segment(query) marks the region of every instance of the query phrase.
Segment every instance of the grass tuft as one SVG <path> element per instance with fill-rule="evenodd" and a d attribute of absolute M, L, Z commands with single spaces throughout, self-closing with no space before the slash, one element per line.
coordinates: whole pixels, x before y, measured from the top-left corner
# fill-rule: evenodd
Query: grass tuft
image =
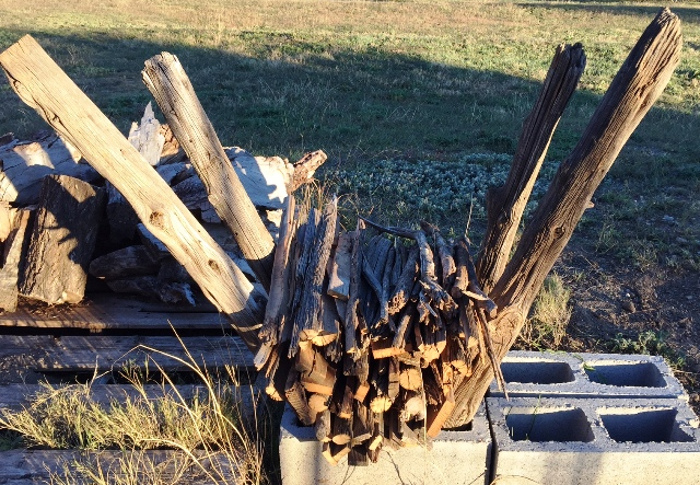
<path fill-rule="evenodd" d="M 266 481 L 262 468 L 262 439 L 258 439 L 256 426 L 242 418 L 241 392 L 253 392 L 230 384 L 233 374 L 226 379 L 215 379 L 204 369 L 198 367 L 192 358 L 185 360 L 169 356 L 188 367 L 198 378 L 199 382 L 193 395 L 184 395 L 162 368 L 158 369 L 164 377 L 160 392 L 156 398 L 148 394 L 144 378 L 130 369 L 124 374 L 135 391 L 107 404 L 94 399 L 94 379 L 86 384 L 55 386 L 46 383 L 29 404 L 18 410 L 0 409 L 0 430 L 17 446 L 56 449 L 72 449 L 92 452 L 73 462 L 65 464 L 63 472 L 52 476 L 52 484 L 165 484 L 202 482 L 215 484 L 232 483 L 239 485 L 258 484 Z M 100 451 L 117 450 L 124 452 L 103 458 Z M 174 450 L 178 453 L 163 453 L 159 450 Z M 146 349 L 166 356 L 155 349 Z"/>
<path fill-rule="evenodd" d="M 555 350 L 561 345 L 567 333 L 567 327 L 571 318 L 572 310 L 569 303 L 571 292 L 564 284 L 561 277 L 554 272 L 545 281 L 534 303 L 530 318 L 526 322 L 521 333 L 520 338 L 528 348 L 546 349 Z"/>

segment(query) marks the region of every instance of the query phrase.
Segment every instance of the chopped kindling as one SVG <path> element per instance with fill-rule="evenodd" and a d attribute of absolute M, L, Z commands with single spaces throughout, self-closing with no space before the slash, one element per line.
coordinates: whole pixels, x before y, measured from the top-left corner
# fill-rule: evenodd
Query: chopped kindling
<path fill-rule="evenodd" d="M 490 361 L 496 376 L 502 376 L 492 349 L 488 319 L 496 317 L 497 307 L 479 287 L 466 239 L 450 245 L 435 226 L 424 222 L 419 230 L 408 230 L 382 226 L 362 217 L 353 232 L 337 231 L 337 199 L 332 199 L 321 208 L 304 211 L 289 204 L 285 207 L 279 247 L 272 273 L 271 297 L 261 336 L 262 344 L 255 363 L 266 371 L 268 395 L 276 400 L 285 396 L 302 423 L 316 426 L 317 434 L 325 444 L 324 456 L 333 464 L 347 453 L 357 465 L 375 461 L 382 446 L 405 447 L 418 445 L 437 435 L 455 407 L 454 387 L 470 375 L 478 360 Z"/>

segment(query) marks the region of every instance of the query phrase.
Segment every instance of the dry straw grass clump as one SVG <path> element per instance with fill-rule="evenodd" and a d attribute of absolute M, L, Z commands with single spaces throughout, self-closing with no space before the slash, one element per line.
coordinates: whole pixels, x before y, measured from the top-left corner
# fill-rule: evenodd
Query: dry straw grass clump
<path fill-rule="evenodd" d="M 23 446 L 67 450 L 77 450 L 87 452 L 71 455 L 80 457 L 64 464 L 62 472 L 52 474 L 50 482 L 64 485 L 75 484 L 116 485 L 139 484 L 188 484 L 192 483 L 252 485 L 265 482 L 261 445 L 253 419 L 242 419 L 241 393 L 254 390 L 231 385 L 232 372 L 224 379 L 214 378 L 206 370 L 197 366 L 190 355 L 190 362 L 171 356 L 186 366 L 198 379 L 197 387 L 188 386 L 188 393 L 181 392 L 175 382 L 159 366 L 158 370 L 164 376 L 156 397 L 139 372 L 127 370 L 121 374 L 130 382 L 129 392 L 106 403 L 95 400 L 95 377 L 89 383 L 57 386 L 46 384 L 30 403 L 19 410 L 0 409 L 0 429 L 19 437 Z M 164 355 L 155 349 L 146 350 Z"/>
<path fill-rule="evenodd" d="M 530 318 L 526 322 L 521 333 L 521 338 L 529 348 L 554 349 L 561 345 L 567 332 L 567 328 L 572 314 L 572 309 L 569 302 L 571 294 L 571 290 L 565 286 L 561 277 L 554 272 L 545 281 L 533 306 Z"/>

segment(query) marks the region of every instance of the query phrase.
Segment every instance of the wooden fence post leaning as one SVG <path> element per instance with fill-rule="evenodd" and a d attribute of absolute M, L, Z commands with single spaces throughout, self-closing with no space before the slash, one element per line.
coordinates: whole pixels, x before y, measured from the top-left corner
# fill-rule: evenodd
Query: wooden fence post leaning
<path fill-rule="evenodd" d="M 164 52 L 146 61 L 142 75 L 144 82 L 153 95 L 173 132 L 189 157 L 207 191 L 210 202 L 220 218 L 230 230 L 249 264 L 264 287 L 269 292 L 275 245 L 270 234 L 264 225 L 224 151 L 213 127 L 199 101 L 187 75 L 176 56 Z"/>
<path fill-rule="evenodd" d="M 519 334 L 528 312 L 544 280 L 569 240 L 592 195 L 610 168 L 629 137 L 664 89 L 680 59 L 681 41 L 680 19 L 665 7 L 646 29 L 613 80 L 572 153 L 562 163 L 521 238 L 516 250 L 489 294 L 501 310 L 496 318 L 488 324 L 492 329 L 492 342 L 499 361 L 503 358 Z M 455 411 L 447 422 L 446 426 L 458 426 L 467 422 L 473 417 L 493 377 L 491 366 L 481 362 L 470 379 L 465 380 L 455 393 L 457 404 Z M 487 253 L 492 249 L 488 247 L 483 250 Z"/>

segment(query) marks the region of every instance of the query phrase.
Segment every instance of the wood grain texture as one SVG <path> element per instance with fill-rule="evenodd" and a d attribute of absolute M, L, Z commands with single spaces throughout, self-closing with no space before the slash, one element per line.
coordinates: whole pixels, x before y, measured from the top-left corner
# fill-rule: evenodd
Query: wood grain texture
<path fill-rule="evenodd" d="M 609 170 L 632 133 L 661 94 L 679 61 L 682 43 L 680 21 L 668 8 L 662 10 L 646 29 L 613 80 L 573 151 L 561 165 L 526 229 L 510 262 L 495 287 L 496 303 L 501 307 L 518 303 L 524 308 L 529 308 L 548 272 L 567 243 L 594 192 Z"/>
<path fill-rule="evenodd" d="M 228 321 L 212 308 L 204 311 L 190 307 L 183 311 L 172 306 L 156 305 L 141 302 L 136 297 L 119 295 L 112 293 L 88 294 L 84 301 L 76 305 L 64 305 L 35 308 L 20 307 L 14 312 L 7 312 L 0 314 L 0 327 L 5 328 L 23 327 L 27 328 L 80 329 L 95 332 L 108 330 L 131 331 L 162 331 L 170 334 L 173 330 L 224 331 Z"/>
<path fill-rule="evenodd" d="M 253 350 L 258 346 L 257 331 L 262 320 L 265 295 L 257 291 L 240 270 L 186 208 L 159 175 L 106 117 L 68 77 L 31 36 L 26 36 L 0 54 L 0 64 L 8 77 L 11 86 L 24 102 L 36 109 L 53 128 L 82 152 L 86 160 L 128 200 L 147 229 L 165 244 L 171 253 L 187 270 L 208 298 L 227 318 Z"/>
<path fill-rule="evenodd" d="M 31 210 L 23 209 L 14 212 L 10 226 L 11 232 L 7 239 L 4 242 L 3 253 L 0 259 L 2 263 L 0 270 L 0 309 L 6 312 L 13 312 L 17 309 L 18 297 L 18 283 L 20 267 L 22 259 L 25 240 L 30 230 L 30 226 Z"/>
<path fill-rule="evenodd" d="M 260 218 L 226 154 L 212 125 L 198 99 L 190 81 L 177 57 L 166 51 L 146 61 L 142 74 L 144 82 L 155 98 L 170 127 L 191 161 L 206 189 L 209 199 L 217 214 L 233 234 L 245 258 L 267 291 L 270 286 L 275 244 Z"/>
<path fill-rule="evenodd" d="M 59 371 L 65 373 L 90 371 L 105 372 L 113 370 L 118 371 L 127 364 L 142 365 L 148 360 L 151 365 L 151 370 L 156 371 L 155 363 L 168 372 L 189 371 L 184 362 L 189 362 L 188 352 L 199 366 L 205 366 L 211 370 L 228 365 L 245 370 L 253 368 L 252 356 L 240 338 L 232 336 L 191 337 L 159 336 L 69 336 L 56 337 L 48 335 L 0 335 L 0 360 L 9 361 L 27 356 L 35 356 L 36 360 L 32 362 L 26 360 L 26 370 L 39 373 Z"/>
<path fill-rule="evenodd" d="M 549 188 L 524 232 L 513 256 L 491 293 L 492 298 L 501 310 L 495 320 L 489 323 L 495 330 L 491 335 L 492 348 L 497 360 L 501 361 L 516 339 L 524 323 L 529 309 L 546 276 L 568 242 L 577 223 L 596 189 L 610 168 L 629 137 L 664 89 L 678 63 L 682 43 L 679 18 L 666 7 L 657 15 L 644 32 L 613 80 L 577 145 L 569 156 L 560 166 Z M 470 379 L 465 379 L 455 391 L 455 410 L 446 422 L 446 427 L 460 426 L 469 422 L 474 415 L 493 377 L 492 365 L 479 358 Z"/>
<path fill-rule="evenodd" d="M 586 59 L 583 48 L 580 44 L 570 45 L 562 45 L 558 46 L 541 90 L 533 108 L 525 121 L 508 177 L 503 186 L 489 190 L 487 196 L 487 205 L 488 219 L 478 269 L 479 280 L 483 289 L 488 293 L 503 272 L 511 252 L 512 246 L 526 205 L 547 152 L 551 140 L 562 114 L 574 92 L 585 67 Z"/>

